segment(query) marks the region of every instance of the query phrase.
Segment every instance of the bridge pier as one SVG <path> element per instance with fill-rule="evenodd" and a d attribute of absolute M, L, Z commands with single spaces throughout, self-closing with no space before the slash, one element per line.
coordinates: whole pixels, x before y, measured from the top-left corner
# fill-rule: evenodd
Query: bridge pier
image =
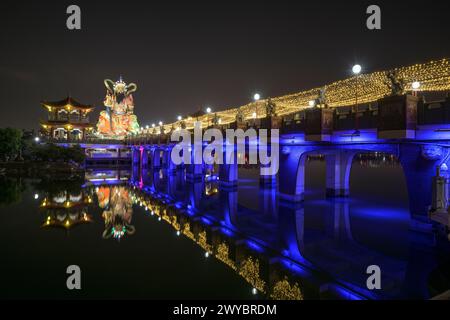
<path fill-rule="evenodd" d="M 227 157 L 226 153 L 224 151 L 224 163 L 219 165 L 219 183 L 221 187 L 229 188 L 232 187 L 237 187 L 238 183 L 238 169 L 237 152 L 235 151 Z"/>
<path fill-rule="evenodd" d="M 220 164 L 219 167 L 219 182 L 220 186 L 225 187 L 236 187 L 238 184 L 238 166 L 237 162 L 232 164 Z"/>
<path fill-rule="evenodd" d="M 356 153 L 351 151 L 338 151 L 337 152 L 328 154 L 325 155 L 326 167 L 326 195 L 329 197 L 345 197 L 349 196 L 350 173 L 353 159 Z"/>
<path fill-rule="evenodd" d="M 237 218 L 238 202 L 238 194 L 237 190 L 233 190 L 229 191 L 223 191 L 219 193 L 219 200 L 221 204 L 224 220 L 226 226 L 231 227 L 236 227 L 238 216 Z"/>
<path fill-rule="evenodd" d="M 138 164 L 140 161 L 140 152 L 139 147 L 133 147 L 132 150 L 132 161 L 133 165 L 136 164 Z"/>
<path fill-rule="evenodd" d="M 164 162 L 166 166 L 168 174 L 169 175 L 175 175 L 177 171 L 177 165 L 172 161 L 171 156 L 172 151 L 173 147 L 168 147 L 164 152 Z"/>
<path fill-rule="evenodd" d="M 202 195 L 203 187 L 202 182 L 200 181 L 191 181 L 193 182 L 188 182 L 187 187 L 188 185 L 188 194 L 189 198 L 188 203 L 188 208 L 192 210 L 198 210 L 200 207 L 200 203 Z"/>
<path fill-rule="evenodd" d="M 304 213 L 304 208 L 302 203 L 296 203 L 280 201 L 280 210 L 278 216 L 278 226 L 283 231 L 280 235 L 281 240 L 290 257 L 308 264 L 308 262 L 304 259 L 303 254 L 305 251 L 304 234 L 305 230 Z"/>
<path fill-rule="evenodd" d="M 404 171 L 407 184 L 410 212 L 413 217 L 428 221 L 428 212 L 432 197 L 432 180 L 436 170 L 436 166 L 441 165 L 448 151 L 441 147 L 431 145 L 427 147 L 416 144 L 401 144 L 399 150 L 399 159 Z"/>
<path fill-rule="evenodd" d="M 269 164 L 265 165 L 261 164 L 261 169 L 265 169 L 265 173 L 269 173 L 267 174 L 260 174 L 260 178 L 259 179 L 260 185 L 265 186 L 273 186 L 277 184 L 277 177 L 279 166 L 279 164 L 271 163 L 273 164 Z M 278 161 L 278 159 L 273 158 L 272 161 Z"/>
<path fill-rule="evenodd" d="M 313 147 L 282 146 L 280 155 L 279 178 L 280 182 L 279 187 L 279 195 L 282 200 L 288 202 L 300 202 L 304 200 L 305 166 L 308 152 L 314 150 Z"/>
<path fill-rule="evenodd" d="M 149 157 L 148 154 L 148 149 L 144 147 L 141 146 L 140 149 L 141 163 L 141 167 L 143 168 L 147 168 L 148 164 Z"/>
<path fill-rule="evenodd" d="M 162 163 L 161 158 L 161 152 L 160 148 L 156 147 L 154 147 L 151 152 L 152 156 L 152 162 L 151 160 L 152 168 L 153 169 L 158 169 L 160 168 Z"/>

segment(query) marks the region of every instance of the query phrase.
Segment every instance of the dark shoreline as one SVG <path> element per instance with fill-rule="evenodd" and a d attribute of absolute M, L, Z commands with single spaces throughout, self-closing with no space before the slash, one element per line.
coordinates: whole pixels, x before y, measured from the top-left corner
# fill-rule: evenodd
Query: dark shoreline
<path fill-rule="evenodd" d="M 73 163 L 64 162 L 30 161 L 16 161 L 12 162 L 0 162 L 0 175 L 3 175 L 13 177 L 38 178 L 48 180 L 76 180 L 84 177 L 84 168 L 80 165 Z"/>

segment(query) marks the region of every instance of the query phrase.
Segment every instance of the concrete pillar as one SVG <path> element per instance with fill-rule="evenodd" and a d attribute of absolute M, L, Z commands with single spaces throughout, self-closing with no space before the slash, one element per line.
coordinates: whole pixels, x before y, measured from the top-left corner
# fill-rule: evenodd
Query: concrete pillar
<path fill-rule="evenodd" d="M 281 200 L 289 202 L 300 202 L 304 200 L 305 180 L 305 167 L 308 149 L 304 148 L 296 147 L 291 148 L 284 146 L 281 151 L 280 157 L 279 180 L 280 180 L 279 187 L 279 193 Z"/>
<path fill-rule="evenodd" d="M 219 194 L 219 199 L 221 206 L 223 214 L 223 220 L 228 227 L 236 227 L 237 220 L 238 200 L 238 193 L 236 189 L 230 191 L 221 191 Z"/>
<path fill-rule="evenodd" d="M 272 167 L 274 170 L 271 170 L 271 174 L 269 175 L 264 175 L 260 174 L 260 180 L 259 178 L 260 184 L 260 185 L 265 186 L 271 186 L 276 185 L 277 181 L 277 170 L 276 172 L 274 168 L 272 165 Z M 261 165 L 261 167 L 269 168 L 271 166 L 267 165 Z"/>
<path fill-rule="evenodd" d="M 147 167 L 143 167 L 141 171 L 141 180 L 144 186 L 149 186 L 151 182 L 151 172 Z"/>
<path fill-rule="evenodd" d="M 349 203 L 347 199 L 336 199 L 330 204 L 332 205 L 331 209 L 333 214 L 328 229 L 332 229 L 328 232 L 337 240 L 348 240 L 353 241 L 353 238 L 350 224 Z"/>
<path fill-rule="evenodd" d="M 259 194 L 258 201 L 259 199 L 258 212 L 261 214 L 269 216 L 269 215 L 272 216 L 276 217 L 277 202 L 276 201 L 276 188 L 273 186 L 267 186 L 264 188 L 259 189 Z"/>
<path fill-rule="evenodd" d="M 349 189 L 350 175 L 351 167 L 355 152 L 347 151 L 339 151 L 339 150 L 334 153 L 328 154 L 325 155 L 326 165 L 326 195 L 330 197 L 345 197 L 349 196 Z"/>
<path fill-rule="evenodd" d="M 202 146 L 199 142 L 198 144 L 194 144 L 193 148 L 189 150 L 190 154 L 190 162 L 189 164 L 185 164 L 186 172 L 186 181 L 192 182 L 197 181 L 201 181 L 203 178 L 203 168 L 204 164 L 203 159 L 203 150 Z"/>
<path fill-rule="evenodd" d="M 203 168 L 202 170 L 203 165 L 199 164 L 190 164 L 186 165 L 186 181 L 198 181 L 202 180 L 203 176 Z"/>
<path fill-rule="evenodd" d="M 238 165 L 239 164 L 236 163 L 232 164 L 220 164 L 219 167 L 219 182 L 221 187 L 237 187 L 238 183 Z"/>
<path fill-rule="evenodd" d="M 132 160 L 133 164 L 135 163 L 139 163 L 140 161 L 140 154 L 139 147 L 132 147 Z"/>
<path fill-rule="evenodd" d="M 432 196 L 432 180 L 435 175 L 436 170 L 436 166 L 440 165 L 445 154 L 444 155 L 445 149 L 437 146 L 422 146 L 418 144 L 400 144 L 399 149 L 399 159 L 403 169 L 406 178 L 411 215 L 416 218 L 424 222 L 428 222 L 428 208 L 431 204 Z"/>
<path fill-rule="evenodd" d="M 221 187 L 237 187 L 238 183 L 238 169 L 237 156 L 237 152 L 234 152 L 227 157 L 226 152 L 224 152 L 223 159 L 224 159 L 223 164 L 219 164 L 219 182 Z"/>
<path fill-rule="evenodd" d="M 148 149 L 144 147 L 140 147 L 142 148 L 141 154 L 142 158 L 142 168 L 147 168 L 148 166 L 148 160 L 149 158 L 148 153 Z"/>
<path fill-rule="evenodd" d="M 279 237 L 281 240 L 285 249 L 291 258 L 301 261 L 307 264 L 308 263 L 303 257 L 305 245 L 304 244 L 304 208 L 302 203 L 297 203 L 280 201 L 278 217 L 278 226 L 277 230 L 280 232 Z"/>
<path fill-rule="evenodd" d="M 133 157 L 132 166 L 132 170 L 131 174 L 132 174 L 131 178 L 133 182 L 138 182 L 140 177 L 140 169 L 138 165 L 138 162 L 134 162 L 134 156 Z M 133 156 L 135 153 L 134 150 L 133 148 L 132 152 Z"/>
<path fill-rule="evenodd" d="M 159 169 L 161 166 L 161 150 L 158 148 L 154 148 L 151 153 L 152 155 L 152 168 L 155 169 Z"/>
<path fill-rule="evenodd" d="M 140 165 L 141 157 L 139 147 L 132 147 L 131 151 L 132 159 L 132 171 L 133 179 L 137 181 L 138 178 L 139 180 L 140 172 Z"/>
<path fill-rule="evenodd" d="M 173 175 L 176 174 L 177 167 L 173 162 L 171 158 L 172 148 L 170 147 L 168 147 L 165 152 L 164 154 L 165 156 L 165 161 L 166 167 L 169 175 Z"/>
<path fill-rule="evenodd" d="M 195 211 L 196 210 L 200 209 L 200 203 L 202 195 L 203 190 L 203 186 L 201 181 L 197 181 L 193 182 L 190 182 L 187 184 L 189 196 L 188 203 L 188 208 Z"/>
<path fill-rule="evenodd" d="M 167 187 L 167 195 L 172 196 L 170 197 L 175 197 L 177 188 L 177 178 L 175 174 L 169 174 L 169 172 L 168 171 L 167 177 L 167 181 L 166 185 Z"/>

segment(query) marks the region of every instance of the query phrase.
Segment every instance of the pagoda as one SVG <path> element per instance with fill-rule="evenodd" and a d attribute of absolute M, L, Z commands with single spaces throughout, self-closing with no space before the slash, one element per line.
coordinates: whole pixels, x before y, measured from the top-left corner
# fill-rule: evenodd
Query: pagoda
<path fill-rule="evenodd" d="M 93 221 L 93 217 L 88 212 L 89 207 L 92 203 L 92 198 L 85 190 L 75 191 L 64 190 L 56 193 L 48 192 L 44 198 L 40 205 L 40 210 L 45 213 L 45 219 L 41 226 L 44 228 L 57 228 L 64 229 L 67 231 L 78 225 L 91 223 Z"/>
<path fill-rule="evenodd" d="M 93 131 L 94 126 L 89 119 L 89 113 L 95 108 L 91 105 L 81 104 L 70 96 L 62 100 L 54 102 L 42 101 L 41 104 L 48 112 L 48 117 L 46 121 L 41 122 L 41 135 L 50 139 L 59 140 L 79 140 L 83 139 Z"/>

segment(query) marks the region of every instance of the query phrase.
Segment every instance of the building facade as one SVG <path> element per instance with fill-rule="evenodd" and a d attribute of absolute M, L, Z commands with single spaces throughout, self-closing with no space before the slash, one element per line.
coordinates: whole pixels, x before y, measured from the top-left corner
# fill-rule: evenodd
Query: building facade
<path fill-rule="evenodd" d="M 42 101 L 41 105 L 47 110 L 48 114 L 47 120 L 41 122 L 41 128 L 40 132 L 41 136 L 53 140 L 82 140 L 89 136 L 94 131 L 94 125 L 90 122 L 89 115 L 94 108 L 92 105 L 86 105 L 80 103 L 71 97 L 68 97 L 62 100 L 54 102 Z"/>

